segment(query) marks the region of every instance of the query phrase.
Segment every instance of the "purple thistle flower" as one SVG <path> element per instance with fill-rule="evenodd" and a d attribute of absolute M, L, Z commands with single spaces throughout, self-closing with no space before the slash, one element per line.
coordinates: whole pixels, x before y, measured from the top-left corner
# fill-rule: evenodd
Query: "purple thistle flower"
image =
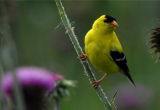
<path fill-rule="evenodd" d="M 43 99 L 45 99 L 46 94 L 52 92 L 50 91 L 54 91 L 59 81 L 63 79 L 63 76 L 59 75 L 45 69 L 33 67 L 23 67 L 16 69 L 16 74 L 20 84 L 22 88 L 22 93 L 24 97 L 24 99 L 26 106 L 27 110 L 41 110 L 45 107 L 41 107 L 47 102 Z M 2 79 L 2 91 L 5 97 L 11 97 L 14 103 L 13 89 L 13 85 L 14 86 L 12 74 L 11 72 L 7 72 L 5 76 Z"/>
<path fill-rule="evenodd" d="M 140 85 L 137 85 L 136 88 L 129 85 L 122 85 L 119 87 L 120 89 L 118 93 L 118 95 L 116 99 L 116 103 L 118 108 L 118 110 L 141 110 L 148 106 L 149 105 L 151 97 L 151 91 L 144 86 Z"/>
<path fill-rule="evenodd" d="M 44 89 L 44 90 L 49 92 L 55 88 L 57 84 L 57 81 L 61 80 L 62 78 L 63 80 L 63 76 L 58 75 L 56 74 L 52 74 L 54 73 L 47 70 L 39 68 L 31 67 L 21 67 L 23 68 L 19 68 L 15 71 L 17 72 L 17 77 L 19 81 L 21 86 L 23 87 L 27 86 L 25 87 L 38 87 Z M 9 95 L 13 88 L 13 78 L 11 74 L 11 72 L 9 72 L 3 77 L 2 82 L 2 88 L 3 92 L 5 95 Z"/>

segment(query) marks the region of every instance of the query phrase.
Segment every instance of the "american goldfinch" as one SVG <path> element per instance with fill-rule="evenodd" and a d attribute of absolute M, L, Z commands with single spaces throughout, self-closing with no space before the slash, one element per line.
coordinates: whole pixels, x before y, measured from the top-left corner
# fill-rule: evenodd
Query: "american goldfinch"
<path fill-rule="evenodd" d="M 118 25 L 116 19 L 111 16 L 107 15 L 102 15 L 96 20 L 94 22 L 91 29 L 88 31 L 85 37 L 85 54 L 81 55 L 80 56 L 81 59 L 85 59 L 88 58 L 90 62 L 93 66 L 94 67 L 101 72 L 105 73 L 105 75 L 100 79 L 93 82 L 93 87 L 96 88 L 104 78 L 108 75 L 113 74 L 118 72 L 122 72 L 131 82 L 134 86 L 135 84 L 130 74 L 129 75 L 129 70 L 127 65 L 127 61 L 125 56 L 123 52 L 123 49 L 117 36 L 115 32 L 115 30 Z"/>

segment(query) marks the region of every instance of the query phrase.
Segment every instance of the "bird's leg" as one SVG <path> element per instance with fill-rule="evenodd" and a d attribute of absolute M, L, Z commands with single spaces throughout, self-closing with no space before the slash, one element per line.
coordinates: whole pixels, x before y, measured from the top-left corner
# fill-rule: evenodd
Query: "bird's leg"
<path fill-rule="evenodd" d="M 104 74 L 99 80 L 93 81 L 92 86 L 94 87 L 92 88 L 97 88 L 104 79 L 106 78 L 107 74 Z"/>
<path fill-rule="evenodd" d="M 86 54 L 80 54 L 82 55 L 78 56 L 78 59 L 82 60 L 86 60 L 88 58 Z"/>

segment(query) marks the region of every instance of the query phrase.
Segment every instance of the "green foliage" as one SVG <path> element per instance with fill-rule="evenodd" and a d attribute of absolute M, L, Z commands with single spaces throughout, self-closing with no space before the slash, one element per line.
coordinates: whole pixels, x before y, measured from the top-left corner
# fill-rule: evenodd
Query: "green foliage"
<path fill-rule="evenodd" d="M 70 90 L 68 89 L 75 87 L 76 87 L 75 82 L 70 80 L 62 79 L 64 80 L 62 80 L 59 82 L 57 87 L 53 93 L 51 93 L 54 100 L 55 97 L 55 99 L 59 99 L 60 100 L 64 97 L 70 96 Z"/>

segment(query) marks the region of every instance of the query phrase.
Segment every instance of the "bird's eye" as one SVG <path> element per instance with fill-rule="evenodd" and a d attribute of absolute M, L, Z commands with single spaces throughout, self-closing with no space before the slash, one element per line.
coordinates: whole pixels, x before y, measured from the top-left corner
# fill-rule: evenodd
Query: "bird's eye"
<path fill-rule="evenodd" d="M 107 15 L 104 17 L 107 18 L 103 21 L 106 23 L 110 23 L 114 21 L 116 21 L 116 19 L 111 16 Z"/>
<path fill-rule="evenodd" d="M 105 19 L 104 22 L 106 23 L 110 23 L 111 21 L 107 19 Z"/>

